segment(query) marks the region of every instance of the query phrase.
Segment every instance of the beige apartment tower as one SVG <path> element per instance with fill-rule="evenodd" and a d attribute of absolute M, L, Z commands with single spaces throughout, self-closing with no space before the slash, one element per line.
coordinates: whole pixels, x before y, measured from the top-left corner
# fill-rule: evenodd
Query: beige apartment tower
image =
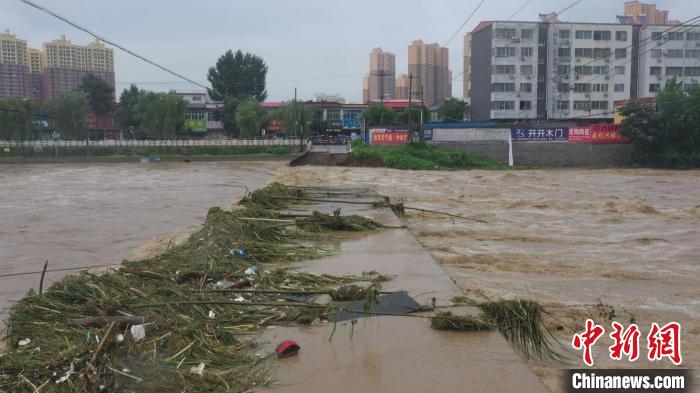
<path fill-rule="evenodd" d="M 371 51 L 369 59 L 368 90 L 368 100 L 375 101 L 381 101 L 393 98 L 395 93 L 395 56 L 393 53 L 385 52 L 380 48 L 376 48 Z"/>
<path fill-rule="evenodd" d="M 631 18 L 634 24 L 645 25 L 678 25 L 681 23 L 676 20 L 669 20 L 669 14 L 667 10 L 658 10 L 656 4 L 641 3 L 638 1 L 627 1 L 624 5 L 624 16 Z"/>
<path fill-rule="evenodd" d="M 115 86 L 114 63 L 113 50 L 107 47 L 99 41 L 95 41 L 85 46 L 74 45 L 64 35 L 61 38 L 44 44 L 42 55 L 43 66 L 42 95 L 42 100 L 47 101 L 53 100 L 62 92 L 77 88 L 86 74 L 91 73 L 101 78 L 113 87 Z"/>
<path fill-rule="evenodd" d="M 451 96 L 451 84 L 449 66 L 449 56 L 448 49 L 441 47 L 436 43 L 425 45 L 422 40 L 416 40 L 408 47 L 408 63 L 409 77 L 415 77 L 414 84 L 414 92 L 412 92 L 414 98 L 422 99 L 423 103 L 428 107 L 445 99 Z"/>
<path fill-rule="evenodd" d="M 31 96 L 31 77 L 28 63 L 30 59 L 27 45 L 27 41 L 19 39 L 14 35 L 10 34 L 9 30 L 5 30 L 0 36 L 0 98 L 15 98 Z"/>
<path fill-rule="evenodd" d="M 471 93 L 471 71 L 470 67 L 471 57 L 471 34 L 467 33 L 464 37 L 464 41 L 463 54 L 464 52 L 463 61 L 463 97 L 466 99 L 470 97 Z"/>

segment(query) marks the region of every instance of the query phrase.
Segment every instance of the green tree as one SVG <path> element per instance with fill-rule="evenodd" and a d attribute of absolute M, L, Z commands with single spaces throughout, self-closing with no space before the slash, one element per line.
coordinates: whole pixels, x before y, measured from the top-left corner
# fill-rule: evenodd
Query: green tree
<path fill-rule="evenodd" d="M 239 131 L 237 126 L 235 117 L 238 105 L 240 104 L 241 100 L 238 98 L 230 96 L 226 96 L 223 100 L 223 106 L 220 111 L 222 120 L 224 124 L 224 128 L 232 133 L 232 134 L 237 135 Z"/>
<path fill-rule="evenodd" d="M 260 136 L 261 132 L 261 126 L 266 116 L 266 112 L 255 99 L 251 98 L 239 104 L 235 116 L 237 125 L 240 131 L 240 136 L 246 138 L 255 138 Z"/>
<path fill-rule="evenodd" d="M 83 131 L 85 131 L 86 117 L 90 110 L 89 98 L 86 92 L 79 90 L 61 92 L 55 100 L 48 105 L 48 110 L 54 126 L 62 135 L 64 139 L 80 139 L 84 137 Z"/>
<path fill-rule="evenodd" d="M 444 100 L 440 107 L 438 109 L 438 115 L 442 122 L 460 122 L 464 120 L 464 118 L 466 107 L 465 103 L 463 101 L 453 98 L 449 98 Z"/>
<path fill-rule="evenodd" d="M 212 87 L 209 91 L 210 96 L 216 100 L 222 100 L 226 97 L 235 97 L 242 101 L 250 97 L 254 97 L 258 101 L 263 101 L 267 98 L 266 83 L 266 79 L 268 68 L 263 59 L 258 56 L 238 50 L 235 54 L 229 50 L 217 60 L 216 66 L 210 68 L 208 74 L 208 79 Z"/>
<path fill-rule="evenodd" d="M 629 137 L 635 146 L 635 160 L 642 164 L 656 166 L 685 167 L 700 165 L 700 87 L 696 84 L 688 87 L 674 79 L 668 81 L 663 89 L 657 93 L 656 102 L 656 107 L 649 104 L 631 103 L 621 108 L 620 113 L 624 118 L 621 124 L 621 131 L 622 135 Z"/>
<path fill-rule="evenodd" d="M 387 124 L 395 122 L 395 112 L 390 108 L 386 106 L 381 103 L 372 103 L 363 113 L 363 117 L 368 124 Z"/>
<path fill-rule="evenodd" d="M 286 107 L 280 109 L 274 113 L 274 117 L 280 121 L 283 125 L 285 132 L 288 136 L 299 136 L 300 133 L 304 136 L 309 136 L 309 129 L 313 119 L 313 110 L 307 105 L 302 102 L 289 101 Z"/>
<path fill-rule="evenodd" d="M 38 138 L 35 114 L 39 107 L 38 103 L 32 100 L 16 98 L 9 98 L 7 99 L 0 99 L 0 140 L 17 140 L 34 139 Z"/>
<path fill-rule="evenodd" d="M 97 114 L 103 114 L 111 111 L 114 98 L 114 88 L 101 78 L 92 73 L 87 73 L 82 79 L 79 89 L 86 93 L 88 97 L 91 112 Z"/>
<path fill-rule="evenodd" d="M 188 106 L 188 102 L 173 92 L 165 93 L 146 92 L 139 96 L 138 102 L 136 108 L 136 118 L 148 137 L 163 139 L 168 139 L 185 130 L 185 114 Z"/>
<path fill-rule="evenodd" d="M 401 112 L 397 115 L 399 123 L 404 124 L 420 124 L 421 120 L 421 111 L 422 113 L 422 118 L 424 122 L 428 122 L 430 118 L 430 114 L 427 107 L 418 104 L 412 103 L 407 109 Z"/>
<path fill-rule="evenodd" d="M 313 111 L 309 129 L 311 133 L 316 133 L 316 134 L 325 132 L 327 128 L 327 123 L 323 119 L 323 111 L 319 109 L 314 109 Z"/>
<path fill-rule="evenodd" d="M 139 128 L 140 122 L 137 116 L 137 112 L 138 102 L 141 95 L 145 94 L 143 91 L 138 89 L 136 85 L 131 85 L 129 89 L 126 89 L 121 93 L 119 106 L 117 108 L 115 117 L 122 128 L 126 128 L 133 126 L 137 129 Z"/>

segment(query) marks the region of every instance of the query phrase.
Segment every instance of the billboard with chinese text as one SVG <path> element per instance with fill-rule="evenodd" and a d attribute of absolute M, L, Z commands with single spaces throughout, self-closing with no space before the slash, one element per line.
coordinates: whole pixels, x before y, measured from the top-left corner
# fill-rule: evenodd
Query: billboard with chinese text
<path fill-rule="evenodd" d="M 568 141 L 568 127 L 535 127 L 531 128 L 511 128 L 511 136 L 513 141 Z"/>
<path fill-rule="evenodd" d="M 409 132 L 406 130 L 384 129 L 370 129 L 370 143 L 380 145 L 390 145 L 407 144 L 409 137 Z"/>

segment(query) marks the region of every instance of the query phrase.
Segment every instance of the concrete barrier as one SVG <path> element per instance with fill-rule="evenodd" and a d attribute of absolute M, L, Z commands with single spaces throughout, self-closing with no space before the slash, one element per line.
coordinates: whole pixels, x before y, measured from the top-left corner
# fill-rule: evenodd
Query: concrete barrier
<path fill-rule="evenodd" d="M 628 144 L 604 144 L 570 143 L 564 142 L 558 143 L 536 142 L 513 142 L 513 149 L 514 164 L 529 166 L 562 166 L 585 167 L 620 167 L 632 165 L 632 154 L 635 146 Z M 457 148 L 487 157 L 502 164 L 508 164 L 508 141 L 437 142 L 433 141 L 432 144 L 441 147 Z"/>

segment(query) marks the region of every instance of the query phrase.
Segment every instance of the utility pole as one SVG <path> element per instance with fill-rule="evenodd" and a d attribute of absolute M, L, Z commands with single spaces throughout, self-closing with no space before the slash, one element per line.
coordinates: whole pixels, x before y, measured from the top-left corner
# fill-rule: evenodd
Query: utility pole
<path fill-rule="evenodd" d="M 298 136 L 298 125 L 297 106 L 297 89 L 295 86 L 294 91 L 294 134 L 297 138 Z"/>
<path fill-rule="evenodd" d="M 380 70 L 379 72 L 380 88 L 380 102 L 382 102 L 383 104 L 384 98 L 384 70 Z"/>
<path fill-rule="evenodd" d="M 423 87 L 421 84 L 421 103 L 422 105 L 420 113 L 421 113 L 420 125 L 419 134 L 419 140 L 421 144 L 425 142 L 424 138 L 423 121 L 423 112 L 422 107 L 426 105 L 425 104 L 423 94 Z"/>
<path fill-rule="evenodd" d="M 412 102 L 412 81 L 413 77 L 412 73 L 409 73 L 409 108 Z"/>

